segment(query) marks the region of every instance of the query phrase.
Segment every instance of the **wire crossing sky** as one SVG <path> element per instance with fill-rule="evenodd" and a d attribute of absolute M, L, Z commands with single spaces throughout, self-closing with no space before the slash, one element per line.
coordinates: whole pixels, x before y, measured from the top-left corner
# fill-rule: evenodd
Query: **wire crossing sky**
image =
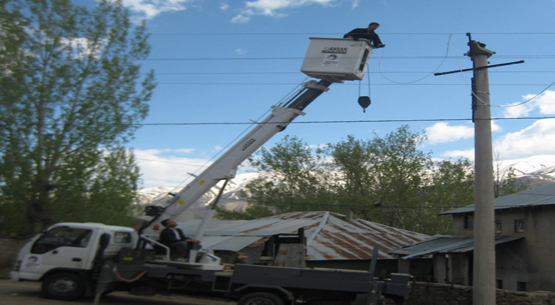
<path fill-rule="evenodd" d="M 490 65 L 525 60 L 522 64 L 490 68 L 489 74 L 494 150 L 501 160 L 515 160 L 534 156 L 555 154 L 555 28 L 552 21 L 555 11 L 555 0 L 520 2 L 501 0 L 480 1 L 402 0 L 253 0 L 249 1 L 167 0 L 124 0 L 135 22 L 147 20 L 152 48 L 149 59 L 141 62 L 144 72 L 154 68 L 158 83 L 152 101 L 149 115 L 128 147 L 133 148 L 141 167 L 144 187 L 175 187 L 191 173 L 197 172 L 224 147 L 239 138 L 253 121 L 262 121 L 272 106 L 284 100 L 310 79 L 300 71 L 311 37 L 342 37 L 346 32 L 374 21 L 382 24 L 377 31 L 386 47 L 374 50 L 364 81 L 333 85 L 306 109 L 306 113 L 268 143 L 267 148 L 286 135 L 296 135 L 313 147 L 338 142 L 350 135 L 363 139 L 385 135 L 406 124 L 414 131 L 425 132 L 429 138 L 422 149 L 439 159 L 473 157 L 474 146 L 470 87 L 472 71 L 439 76 L 433 73 L 472 68 L 468 53 L 468 34 L 496 53 L 488 59 Z M 360 93 L 370 94 L 371 104 L 364 114 L 357 102 Z M 73 0 L 77 3 L 94 4 L 94 0 Z"/>

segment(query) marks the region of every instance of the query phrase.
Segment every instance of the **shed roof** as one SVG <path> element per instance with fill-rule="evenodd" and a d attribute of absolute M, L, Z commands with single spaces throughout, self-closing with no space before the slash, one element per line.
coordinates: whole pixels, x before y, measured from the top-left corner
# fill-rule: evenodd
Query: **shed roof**
<path fill-rule="evenodd" d="M 425 240 L 430 236 L 359 219 L 353 222 L 346 221 L 345 215 L 329 212 L 294 212 L 248 221 L 230 221 L 214 220 L 209 224 L 202 241 L 203 247 L 215 250 L 238 251 L 266 237 L 278 234 L 294 233 L 300 228 L 304 228 L 307 241 L 307 260 L 311 261 L 332 260 L 365 260 L 371 258 L 374 245 L 380 245 L 379 259 L 395 259 L 388 252 Z M 193 235 L 196 231 L 200 221 L 180 222 L 179 227 L 188 235 Z"/>
<path fill-rule="evenodd" d="M 462 253 L 469 252 L 474 250 L 474 236 L 463 236 L 459 235 L 449 236 L 441 236 L 435 236 L 428 240 L 408 246 L 402 248 L 391 252 L 392 254 L 403 255 L 402 259 L 407 259 L 425 256 L 437 253 Z M 524 238 L 522 237 L 495 236 L 495 245 L 518 240 Z"/>
<path fill-rule="evenodd" d="M 496 210 L 516 208 L 551 205 L 555 205 L 555 183 L 527 190 L 517 193 L 501 197 L 495 199 L 494 204 Z M 474 212 L 475 206 L 474 204 L 441 213 L 439 215 Z"/>

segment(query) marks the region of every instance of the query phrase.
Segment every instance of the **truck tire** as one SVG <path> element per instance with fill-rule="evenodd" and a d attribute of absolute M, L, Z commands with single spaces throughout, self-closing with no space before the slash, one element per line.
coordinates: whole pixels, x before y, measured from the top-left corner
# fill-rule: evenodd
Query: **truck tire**
<path fill-rule="evenodd" d="M 284 301 L 278 296 L 272 293 L 266 292 L 254 292 L 244 296 L 238 301 L 237 305 L 284 305 Z"/>
<path fill-rule="evenodd" d="M 73 300 L 82 297 L 86 288 L 84 279 L 80 276 L 74 273 L 57 273 L 47 277 L 42 284 L 42 291 L 44 295 L 48 298 L 63 300 Z"/>

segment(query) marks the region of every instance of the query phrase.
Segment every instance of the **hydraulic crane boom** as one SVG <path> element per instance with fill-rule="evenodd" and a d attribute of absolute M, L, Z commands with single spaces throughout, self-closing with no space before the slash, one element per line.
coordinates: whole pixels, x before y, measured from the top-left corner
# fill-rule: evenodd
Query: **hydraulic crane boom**
<path fill-rule="evenodd" d="M 267 117 L 231 148 L 200 174 L 190 183 L 172 198 L 169 204 L 158 218 L 159 221 L 168 218 L 174 218 L 182 213 L 186 210 L 204 194 L 222 180 L 234 178 L 239 165 L 256 151 L 260 147 L 276 134 L 286 128 L 288 124 L 300 115 L 305 114 L 301 111 L 324 92 L 328 90 L 332 82 L 325 80 L 320 80 L 319 82 L 311 81 L 305 83 L 303 88 L 296 94 L 296 98 L 289 101 L 283 106 L 272 106 L 272 113 Z"/>
<path fill-rule="evenodd" d="M 332 83 L 348 80 L 361 80 L 364 75 L 372 49 L 368 41 L 362 40 L 354 41 L 350 39 L 324 38 L 311 38 L 311 43 L 301 69 L 307 75 L 322 79 L 317 82 L 313 80 L 303 84 L 303 88 L 292 98 L 281 106 L 274 106 L 270 115 L 261 122 L 240 140 L 171 199 L 163 211 L 156 209 L 147 213 L 155 218 L 142 228 L 140 232 L 151 233 L 154 225 L 159 224 L 161 220 L 168 218 L 176 218 L 180 215 L 220 181 L 234 178 L 239 165 L 276 134 L 286 128 L 288 124 L 300 115 L 304 115 L 303 110 L 320 95 L 325 92 Z M 203 234 L 205 226 L 215 211 L 210 209 L 194 237 L 199 240 Z M 216 201 L 222 193 L 223 187 Z"/>

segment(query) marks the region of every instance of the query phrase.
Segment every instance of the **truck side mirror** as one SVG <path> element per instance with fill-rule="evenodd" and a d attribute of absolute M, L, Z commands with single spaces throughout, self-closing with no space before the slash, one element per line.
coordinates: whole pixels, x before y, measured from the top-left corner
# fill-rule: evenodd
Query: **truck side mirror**
<path fill-rule="evenodd" d="M 106 248 L 109 245 L 111 237 L 109 233 L 103 233 L 100 238 L 100 239 L 99 243 L 102 248 Z"/>

